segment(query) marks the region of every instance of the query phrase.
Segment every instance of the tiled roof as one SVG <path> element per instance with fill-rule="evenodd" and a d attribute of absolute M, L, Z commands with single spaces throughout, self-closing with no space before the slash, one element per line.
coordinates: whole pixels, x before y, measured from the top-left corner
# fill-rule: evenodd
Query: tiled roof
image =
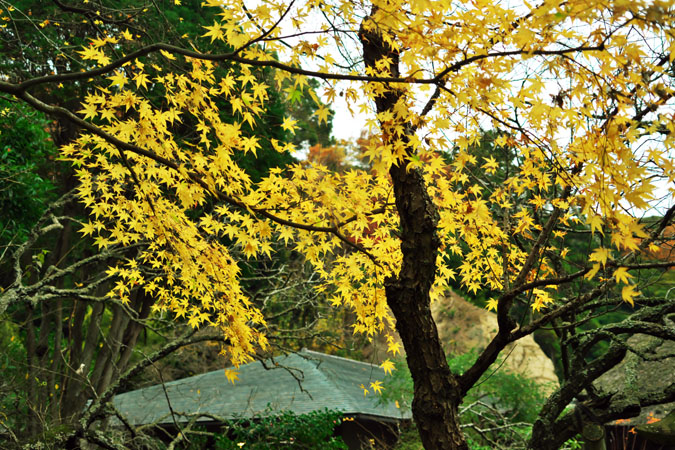
<path fill-rule="evenodd" d="M 231 385 L 222 369 L 174 381 L 137 390 L 117 395 L 114 399 L 114 406 L 134 425 L 158 423 L 186 422 L 197 413 L 208 414 L 225 419 L 247 418 L 264 415 L 272 415 L 276 411 L 290 411 L 300 414 L 327 408 L 338 410 L 346 414 L 374 416 L 383 420 L 411 419 L 410 411 L 398 409 L 394 404 L 382 404 L 372 390 L 365 396 L 360 384 L 368 387 L 372 381 L 382 381 L 385 375 L 383 369 L 375 365 L 307 350 L 265 361 L 266 368 L 258 361 L 240 366 L 238 370 L 238 381 Z M 199 422 L 214 420 L 204 416 Z M 171 410 L 176 415 L 172 419 Z"/>

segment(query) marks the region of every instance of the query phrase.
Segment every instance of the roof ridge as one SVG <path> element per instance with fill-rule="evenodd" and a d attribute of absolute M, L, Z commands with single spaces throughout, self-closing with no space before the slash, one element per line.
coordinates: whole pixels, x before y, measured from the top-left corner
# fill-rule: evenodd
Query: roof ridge
<path fill-rule="evenodd" d="M 328 382 L 332 385 L 337 388 L 337 384 L 333 378 L 328 375 L 321 366 L 323 361 L 319 360 L 316 365 L 312 364 L 312 366 L 317 372 L 321 374 L 322 378 Z M 316 359 L 307 358 L 300 353 L 322 354 L 318 352 L 306 351 L 306 349 L 302 349 L 301 351 L 293 354 L 299 357 L 306 361 L 317 362 Z"/>
<path fill-rule="evenodd" d="M 368 366 L 375 368 L 380 368 L 380 366 L 375 364 L 343 357 L 328 354 L 321 352 L 310 350 L 304 347 L 299 353 L 307 353 L 315 355 L 319 357 L 326 357 L 339 360 L 346 361 L 352 363 L 356 363 Z"/>
<path fill-rule="evenodd" d="M 322 358 L 329 357 L 338 361 L 344 361 L 350 363 L 357 363 L 364 364 L 370 368 L 372 368 L 373 364 L 365 363 L 347 358 L 340 357 L 310 350 L 304 348 L 299 352 L 295 354 L 302 358 L 302 354 L 308 355 L 311 359 L 311 356 L 316 356 L 319 361 L 315 366 L 313 365 L 324 381 L 330 384 L 334 388 L 334 392 L 342 391 L 337 379 L 329 373 L 326 369 L 330 370 L 328 366 L 321 367 L 323 364 Z M 357 399 L 347 392 L 343 393 L 347 395 L 342 396 L 342 400 L 349 408 L 343 412 L 345 412 L 361 410 Z"/>

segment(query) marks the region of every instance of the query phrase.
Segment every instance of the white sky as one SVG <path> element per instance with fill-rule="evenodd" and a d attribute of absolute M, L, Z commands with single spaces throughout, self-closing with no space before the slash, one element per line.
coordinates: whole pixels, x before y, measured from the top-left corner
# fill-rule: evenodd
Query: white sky
<path fill-rule="evenodd" d="M 354 140 L 360 136 L 362 130 L 365 129 L 366 125 L 367 116 L 356 111 L 353 117 L 346 105 L 346 102 L 343 98 L 339 97 L 335 101 L 330 104 L 331 109 L 335 112 L 333 119 L 333 126 L 332 135 L 337 139 Z"/>

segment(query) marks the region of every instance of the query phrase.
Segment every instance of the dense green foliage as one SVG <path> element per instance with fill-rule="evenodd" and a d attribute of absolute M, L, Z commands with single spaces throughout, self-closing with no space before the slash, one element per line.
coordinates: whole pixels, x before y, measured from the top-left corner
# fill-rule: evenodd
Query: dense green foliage
<path fill-rule="evenodd" d="M 42 213 L 49 202 L 54 198 L 56 159 L 57 150 L 50 137 L 48 128 L 50 123 L 44 115 L 22 104 L 12 103 L 0 99 L 0 212 L 0 245 L 5 244 L 12 240 L 16 243 L 25 240 L 29 229 Z"/>
<path fill-rule="evenodd" d="M 313 449 L 321 448 L 328 450 L 346 449 L 345 445 L 341 438 L 333 437 L 333 430 L 341 421 L 342 414 L 335 411 L 326 411 L 297 415 L 291 412 L 285 412 L 278 416 L 265 417 L 253 422 L 248 427 L 240 426 L 232 430 L 231 437 L 224 435 L 217 439 L 216 449 L 228 450 L 241 448 L 240 443 L 245 442 L 247 448 L 258 450 L 268 450 L 286 448 Z"/>
<path fill-rule="evenodd" d="M 335 427 L 339 426 L 342 420 L 342 413 L 330 410 L 324 410 L 298 415 L 288 411 L 273 415 L 267 415 L 251 420 L 244 420 L 236 421 L 228 425 L 227 431 L 216 436 L 214 440 L 205 436 L 191 438 L 191 444 L 188 450 L 201 450 L 205 448 L 216 450 L 237 450 L 241 448 L 255 450 L 298 449 L 307 449 L 338 450 L 347 448 L 341 437 L 333 437 Z"/>

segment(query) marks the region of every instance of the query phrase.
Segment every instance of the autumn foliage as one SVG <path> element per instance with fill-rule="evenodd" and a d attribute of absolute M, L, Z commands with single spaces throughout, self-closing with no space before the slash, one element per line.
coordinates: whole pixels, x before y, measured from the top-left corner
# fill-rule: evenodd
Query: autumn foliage
<path fill-rule="evenodd" d="M 660 203 L 675 193 L 673 86 L 675 45 L 673 4 L 660 1 L 550 1 L 514 6 L 488 0 L 465 2 L 396 1 L 262 1 L 246 7 L 239 1 L 206 0 L 205 8 L 217 8 L 217 19 L 189 49 L 160 42 L 139 47 L 130 31 L 113 27 L 78 50 L 85 71 L 65 74 L 59 81 L 95 79 L 76 113 L 51 108 L 30 95 L 28 88 L 53 81 L 48 77 L 20 83 L 0 82 L 0 90 L 45 111 L 70 117 L 84 132 L 61 152 L 77 169 L 79 197 L 91 214 L 81 233 L 93 237 L 99 247 L 149 242 L 142 254 L 108 270 L 118 280 L 109 295 L 125 303 L 136 285 L 157 300 L 152 308 L 186 318 L 190 326 L 219 326 L 228 341 L 225 351 L 235 365 L 248 362 L 258 349 L 266 349 L 265 320 L 240 287 L 240 258 L 274 257 L 275 243 L 283 243 L 303 255 L 323 281 L 320 288 L 334 305 L 355 311 L 354 331 L 368 335 L 399 329 L 417 388 L 413 409 L 425 444 L 432 448 L 465 448 L 458 429 L 433 431 L 456 422 L 457 403 L 506 345 L 609 291 L 621 302 L 635 307 L 641 298 L 636 270 L 670 265 L 650 262 L 674 210 Z M 289 97 L 310 96 L 320 124 L 329 118 L 329 105 L 340 98 L 369 117 L 365 124 L 370 136 L 359 143 L 361 164 L 349 164 L 339 147 L 310 146 L 309 161 L 276 168 L 256 182 L 238 164 L 238 154 L 255 155 L 264 143 L 280 153 L 294 153 L 295 121 L 288 116 L 280 126 L 289 138 L 265 140 L 257 130 L 267 110 L 272 87 L 285 90 Z M 498 312 L 500 329 L 492 343 L 464 375 L 449 373 L 427 306 L 454 283 L 470 294 L 486 293 L 488 308 Z M 590 234 L 586 260 L 579 264 L 568 251 L 572 233 Z M 592 296 L 558 294 L 561 284 L 593 282 Z M 531 315 L 517 323 L 511 309 L 516 302 L 527 302 Z M 643 210 L 654 210 L 663 220 L 649 224 L 638 217 Z M 321 80 L 319 95 L 309 87 L 309 78 Z M 389 352 L 399 351 L 394 339 L 388 334 Z M 216 44 L 221 52 L 199 50 Z M 491 129 L 489 150 L 482 144 Z M 157 66 L 157 57 L 173 70 Z M 140 267 L 154 270 L 150 279 Z"/>

